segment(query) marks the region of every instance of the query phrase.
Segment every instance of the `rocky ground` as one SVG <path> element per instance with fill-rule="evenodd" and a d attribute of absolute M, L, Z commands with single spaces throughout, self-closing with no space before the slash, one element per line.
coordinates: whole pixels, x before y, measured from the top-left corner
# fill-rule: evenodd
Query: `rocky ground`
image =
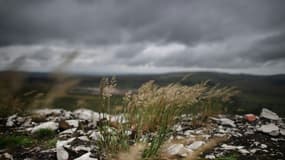
<path fill-rule="evenodd" d="M 192 125 L 193 117 L 190 115 L 183 115 L 178 118 L 178 123 L 174 125 L 165 144 L 162 148 L 162 152 L 177 159 L 194 156 L 206 159 L 215 159 L 219 157 L 235 155 L 238 159 L 284 160 L 285 154 L 285 125 L 280 117 L 276 114 L 267 109 L 263 109 L 259 116 L 250 114 L 246 115 L 219 115 L 214 117 L 210 117 L 204 125 L 196 126 Z M 13 148 L 12 150 L 4 146 L 0 151 L 0 159 L 29 160 L 39 160 L 44 159 L 49 160 L 65 160 L 69 159 L 80 160 L 87 160 L 106 159 L 105 155 L 101 152 L 97 142 L 102 136 L 98 128 L 102 119 L 103 115 L 86 109 L 78 109 L 73 112 L 60 109 L 43 109 L 39 110 L 35 110 L 33 115 L 23 116 L 13 115 L 7 118 L 0 120 L 0 133 L 1 137 L 15 134 L 20 135 L 32 136 L 42 129 L 49 129 L 55 131 L 56 135 L 56 143 L 52 146 L 48 148 L 40 146 L 34 145 Z M 123 123 L 125 120 L 123 116 L 119 115 L 105 115 L 110 121 Z M 154 133 L 147 133 L 141 140 L 147 143 Z M 133 136 L 131 128 L 126 134 Z M 110 127 L 110 133 L 117 128 Z"/>

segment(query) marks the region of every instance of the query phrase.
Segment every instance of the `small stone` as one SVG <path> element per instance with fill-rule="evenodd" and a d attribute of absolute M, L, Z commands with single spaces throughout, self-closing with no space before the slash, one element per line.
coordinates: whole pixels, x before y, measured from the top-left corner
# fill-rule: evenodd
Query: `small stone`
<path fill-rule="evenodd" d="M 60 132 L 61 136 L 63 134 L 73 134 L 76 130 L 76 128 L 72 128 L 70 129 L 65 130 L 62 132 Z"/>
<path fill-rule="evenodd" d="M 221 118 L 220 120 L 221 124 L 227 126 L 236 127 L 235 123 L 233 123 L 235 122 L 227 118 Z"/>
<path fill-rule="evenodd" d="M 281 128 L 280 129 L 280 134 L 284 136 L 285 136 L 285 129 Z"/>
<path fill-rule="evenodd" d="M 223 144 L 221 147 L 226 150 L 232 150 L 241 149 L 244 147 L 242 146 L 235 146 L 231 145 Z"/>
<path fill-rule="evenodd" d="M 222 125 L 227 126 L 236 127 L 235 123 L 233 123 L 235 122 L 227 118 L 219 118 L 221 119 L 212 117 L 211 119 L 221 124 Z"/>
<path fill-rule="evenodd" d="M 50 109 L 46 108 L 48 109 L 40 109 L 34 110 L 33 114 L 34 112 L 36 115 L 45 116 L 53 115 L 54 116 L 58 116 L 64 111 L 61 109 Z"/>
<path fill-rule="evenodd" d="M 271 120 L 280 120 L 280 117 L 275 113 L 269 110 L 270 109 L 263 108 L 261 113 L 260 116 L 261 117 Z"/>
<path fill-rule="evenodd" d="M 12 155 L 8 153 L 4 153 L 3 156 L 3 158 L 9 160 L 13 160 L 13 156 Z M 0 157 L 1 159 L 1 155 Z"/>
<path fill-rule="evenodd" d="M 244 149 L 238 149 L 238 152 L 244 155 L 251 153 L 247 150 L 245 149 Z"/>
<path fill-rule="evenodd" d="M 78 109 L 73 112 L 78 119 L 93 121 L 99 121 L 100 117 L 100 114 L 91 110 L 87 109 Z"/>
<path fill-rule="evenodd" d="M 91 151 L 91 148 L 89 147 L 85 147 L 87 146 L 79 145 L 81 146 L 74 147 L 73 150 L 77 152 L 82 151 L 87 151 L 87 152 Z"/>
<path fill-rule="evenodd" d="M 52 122 L 46 122 L 44 123 L 43 123 L 33 128 L 31 132 L 33 133 L 41 129 L 50 129 L 54 131 L 58 129 L 58 123 Z"/>
<path fill-rule="evenodd" d="M 215 155 L 207 155 L 206 154 L 205 159 L 216 159 Z"/>
<path fill-rule="evenodd" d="M 31 118 L 27 118 L 23 124 L 22 123 L 22 127 L 26 127 L 24 128 L 28 127 L 31 127 L 32 125 L 32 119 Z"/>
<path fill-rule="evenodd" d="M 185 148 L 183 144 L 175 144 L 171 145 L 171 146 L 167 148 L 167 152 L 168 154 L 173 156 L 177 155 L 178 156 L 185 157 L 189 155 L 191 152 L 192 154 L 192 150 L 186 148 L 186 146 Z"/>
<path fill-rule="evenodd" d="M 64 146 L 73 141 L 75 138 L 70 138 L 72 139 L 69 139 L 65 141 L 57 141 L 56 146 L 56 148 L 57 160 L 68 160 L 69 156 L 68 152 L 65 150 Z"/>
<path fill-rule="evenodd" d="M 178 140 L 182 140 L 186 138 L 182 136 L 177 135 L 179 136 L 174 137 Z"/>
<path fill-rule="evenodd" d="M 279 134 L 279 127 L 272 123 L 266 125 L 262 125 L 259 129 L 258 127 L 257 130 L 270 135 L 274 136 L 278 136 Z"/>
<path fill-rule="evenodd" d="M 251 149 L 249 152 L 253 154 L 254 154 L 259 150 L 257 149 Z"/>
<path fill-rule="evenodd" d="M 192 150 L 195 150 L 199 148 L 206 143 L 203 141 L 196 141 L 191 144 L 186 147 L 190 149 Z"/>
<path fill-rule="evenodd" d="M 267 145 L 265 144 L 261 144 L 261 148 L 263 149 L 267 148 Z"/>
<path fill-rule="evenodd" d="M 96 141 L 102 139 L 103 139 L 103 137 L 99 131 L 94 131 L 94 133 L 93 131 L 89 137 L 94 140 Z"/>
<path fill-rule="evenodd" d="M 6 124 L 7 127 L 11 127 L 15 125 L 14 120 L 16 119 L 17 115 L 18 114 L 14 114 L 14 115 L 8 117 Z"/>
<path fill-rule="evenodd" d="M 96 158 L 92 158 L 91 156 L 91 152 L 87 152 L 89 153 L 86 153 L 79 157 L 73 160 L 99 160 Z"/>
<path fill-rule="evenodd" d="M 84 141 L 89 141 L 89 138 L 86 136 L 81 136 L 77 138 L 81 140 Z"/>
<path fill-rule="evenodd" d="M 183 130 L 182 126 L 180 125 L 175 125 L 174 127 L 176 132 L 179 132 Z"/>
<path fill-rule="evenodd" d="M 66 120 L 66 121 L 71 127 L 78 128 L 79 126 L 79 121 L 77 120 Z"/>
<path fill-rule="evenodd" d="M 184 130 L 184 135 L 187 136 L 189 136 L 195 132 L 192 130 L 186 130 L 185 132 Z"/>

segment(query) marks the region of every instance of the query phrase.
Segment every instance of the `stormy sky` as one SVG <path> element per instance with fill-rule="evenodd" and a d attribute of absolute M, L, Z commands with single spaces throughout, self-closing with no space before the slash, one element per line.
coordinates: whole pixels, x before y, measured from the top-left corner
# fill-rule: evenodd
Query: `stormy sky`
<path fill-rule="evenodd" d="M 73 55 L 74 59 L 64 67 L 66 71 L 86 73 L 150 73 L 180 71 L 218 71 L 236 73 L 269 74 L 285 73 L 285 0 L 279 0 L 0 0 L 0 70 L 11 69 L 11 68 L 30 71 L 49 71 L 53 70 L 62 64 L 64 60 Z"/>

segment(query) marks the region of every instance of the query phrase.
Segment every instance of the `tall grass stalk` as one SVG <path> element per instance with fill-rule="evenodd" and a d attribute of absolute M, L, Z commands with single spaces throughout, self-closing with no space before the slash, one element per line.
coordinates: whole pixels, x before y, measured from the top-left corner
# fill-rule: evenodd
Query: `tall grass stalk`
<path fill-rule="evenodd" d="M 175 123 L 176 117 L 180 115 L 185 109 L 190 107 L 203 101 L 205 102 L 209 102 L 213 99 L 221 99 L 221 101 L 228 101 L 234 94 L 234 88 L 209 88 L 206 83 L 202 83 L 192 86 L 185 86 L 178 84 L 170 84 L 166 86 L 161 87 L 153 83 L 155 82 L 153 81 L 146 83 L 140 87 L 137 94 L 130 95 L 126 95 L 126 100 L 128 101 L 125 114 L 130 125 L 136 132 L 136 142 L 146 133 L 151 132 L 157 132 L 157 134 L 150 143 L 151 143 L 149 147 L 144 151 L 143 156 L 144 158 L 148 159 L 155 156 L 159 150 L 160 146 L 163 144 L 171 126 Z"/>

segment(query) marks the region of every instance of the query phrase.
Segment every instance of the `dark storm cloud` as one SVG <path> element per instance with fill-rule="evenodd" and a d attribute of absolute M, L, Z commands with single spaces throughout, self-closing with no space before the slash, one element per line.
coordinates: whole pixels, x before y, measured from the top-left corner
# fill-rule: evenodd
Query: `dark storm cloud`
<path fill-rule="evenodd" d="M 80 48 L 81 55 L 78 60 L 78 64 L 90 64 L 90 68 L 95 64 L 110 64 L 134 67 L 140 66 L 167 67 L 176 67 L 189 68 L 193 67 L 235 69 L 264 66 L 266 64 L 284 64 L 285 36 L 285 0 L 279 0 L 270 1 L 264 0 L 174 0 L 95 0 L 0 0 L 0 55 L 2 60 L 0 66 L 9 63 L 5 59 L 11 62 L 16 59 L 23 59 L 23 64 L 31 63 L 37 66 L 49 63 L 54 64 L 60 55 Z M 24 53 L 22 49 L 29 50 Z M 13 47 L 7 50 L 7 46 Z M 58 47 L 50 47 L 53 45 Z"/>

